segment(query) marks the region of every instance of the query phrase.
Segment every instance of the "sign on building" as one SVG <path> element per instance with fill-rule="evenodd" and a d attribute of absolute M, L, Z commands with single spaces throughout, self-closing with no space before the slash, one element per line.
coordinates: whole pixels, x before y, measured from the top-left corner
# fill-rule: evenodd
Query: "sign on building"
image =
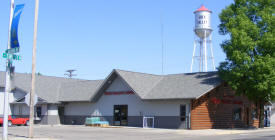
<path fill-rule="evenodd" d="M 30 93 L 28 93 L 29 94 L 26 94 L 25 98 L 25 102 L 29 107 L 30 103 Z M 34 107 L 37 103 L 38 101 L 38 97 L 35 93 L 34 98 Z"/>

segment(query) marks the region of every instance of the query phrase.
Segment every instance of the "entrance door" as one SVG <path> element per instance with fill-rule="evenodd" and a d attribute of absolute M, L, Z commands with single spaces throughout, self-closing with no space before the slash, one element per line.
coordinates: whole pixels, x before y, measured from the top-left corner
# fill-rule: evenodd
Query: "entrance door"
<path fill-rule="evenodd" d="M 180 128 L 182 128 L 187 129 L 188 127 L 188 118 L 186 105 L 180 105 L 180 119 L 181 123 Z"/>
<path fill-rule="evenodd" d="M 60 120 L 60 123 L 63 124 L 65 123 L 64 112 L 65 112 L 65 108 L 63 106 L 59 106 L 58 108 L 58 112 Z"/>
<path fill-rule="evenodd" d="M 114 123 L 112 124 L 116 125 L 127 126 L 128 124 L 128 105 L 114 105 Z"/>

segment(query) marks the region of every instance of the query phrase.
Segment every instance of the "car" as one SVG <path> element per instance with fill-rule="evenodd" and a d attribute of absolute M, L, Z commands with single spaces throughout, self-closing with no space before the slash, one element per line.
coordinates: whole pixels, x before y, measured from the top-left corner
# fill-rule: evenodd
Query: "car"
<path fill-rule="evenodd" d="M 9 115 L 8 118 L 8 126 L 17 125 L 24 125 L 28 126 L 29 124 L 29 118 L 22 118 Z M 3 117 L 0 117 L 0 125 L 3 125 Z"/>

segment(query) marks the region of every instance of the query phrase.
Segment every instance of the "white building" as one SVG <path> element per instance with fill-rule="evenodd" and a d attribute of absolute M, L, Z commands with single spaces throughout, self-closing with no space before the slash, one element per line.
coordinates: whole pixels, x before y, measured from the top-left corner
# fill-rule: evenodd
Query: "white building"
<path fill-rule="evenodd" d="M 273 103 L 271 110 L 271 116 L 270 121 L 271 119 L 271 125 L 275 125 L 275 103 Z"/>
<path fill-rule="evenodd" d="M 36 93 L 38 97 L 38 101 L 35 107 L 35 122 L 42 124 L 60 124 L 64 117 L 64 104 L 58 100 L 67 98 L 63 91 L 67 89 L 67 85 L 73 84 L 76 90 L 78 85 L 82 87 L 83 84 L 87 84 L 92 86 L 88 86 L 86 90 L 94 90 L 94 86 L 98 85 L 101 81 L 94 81 L 74 79 L 63 78 L 48 76 L 37 75 L 36 84 Z M 25 102 L 25 96 L 30 92 L 31 86 L 31 74 L 15 73 L 14 78 L 14 86 L 10 95 L 10 113 L 15 116 L 22 117 L 27 117 L 29 114 L 29 108 Z M 1 106 L 3 106 L 3 102 L 5 81 L 5 72 L 0 72 L 0 101 L 1 99 L 0 106 L 1 108 L 0 113 L 0 117 L 3 113 L 3 110 Z M 83 94 L 90 94 L 85 91 Z M 74 101 L 77 101 L 77 95 Z M 89 99 L 89 96 L 85 97 Z M 83 91 L 78 91 L 81 92 Z"/>

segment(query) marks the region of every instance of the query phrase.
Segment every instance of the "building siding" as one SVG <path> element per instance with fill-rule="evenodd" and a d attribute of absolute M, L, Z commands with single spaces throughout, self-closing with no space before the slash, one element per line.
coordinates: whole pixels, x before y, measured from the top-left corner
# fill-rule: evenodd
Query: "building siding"
<path fill-rule="evenodd" d="M 0 115 L 1 117 L 4 113 L 4 92 L 0 92 Z M 13 93 L 9 93 L 9 103 L 13 102 L 14 100 L 14 94 Z M 9 115 L 12 113 L 11 110 L 10 106 L 9 109 Z"/>
<path fill-rule="evenodd" d="M 16 89 L 17 90 L 13 90 L 12 93 L 9 93 L 9 103 L 11 103 L 25 96 L 26 93 L 25 93 L 21 91 Z M 0 115 L 3 115 L 4 103 L 4 92 L 5 94 L 4 88 L 0 88 Z M 13 110 L 12 109 L 11 105 L 9 109 L 9 114 L 11 115 Z"/>
<path fill-rule="evenodd" d="M 180 117 L 179 119 L 180 105 L 185 104 L 189 105 L 189 100 L 152 101 L 143 101 L 135 95 L 102 95 L 100 99 L 96 103 L 80 102 L 73 103 L 73 102 L 65 104 L 65 118 L 67 118 L 66 123 L 70 123 L 83 124 L 86 117 L 95 116 L 102 116 L 112 124 L 113 114 L 113 109 L 114 105 L 128 105 L 128 126 L 135 126 L 142 127 L 142 122 L 143 116 L 155 116 L 155 127 L 166 128 L 173 128 L 180 127 Z M 186 111 L 189 112 L 189 110 Z"/>
<path fill-rule="evenodd" d="M 251 114 L 252 109 L 256 109 L 255 105 L 244 97 L 238 96 L 228 87 L 223 84 L 196 100 L 192 100 L 191 111 L 191 129 L 201 129 L 224 128 L 229 128 L 252 127 L 258 127 L 259 123 L 259 116 L 258 114 L 256 119 L 252 119 Z M 233 111 L 239 108 L 241 109 L 241 120 L 233 120 Z M 258 107 L 257 112 L 259 115 L 259 109 Z M 246 115 L 249 114 L 249 116 Z"/>
<path fill-rule="evenodd" d="M 47 119 L 47 124 L 60 124 L 60 118 L 58 112 L 58 105 L 56 104 L 48 104 L 47 109 L 47 117 L 46 115 Z"/>
<path fill-rule="evenodd" d="M 131 91 L 131 89 L 122 78 L 118 76 L 117 78 L 116 76 L 116 78 L 107 89 L 106 92 L 114 92 L 127 91 Z"/>

